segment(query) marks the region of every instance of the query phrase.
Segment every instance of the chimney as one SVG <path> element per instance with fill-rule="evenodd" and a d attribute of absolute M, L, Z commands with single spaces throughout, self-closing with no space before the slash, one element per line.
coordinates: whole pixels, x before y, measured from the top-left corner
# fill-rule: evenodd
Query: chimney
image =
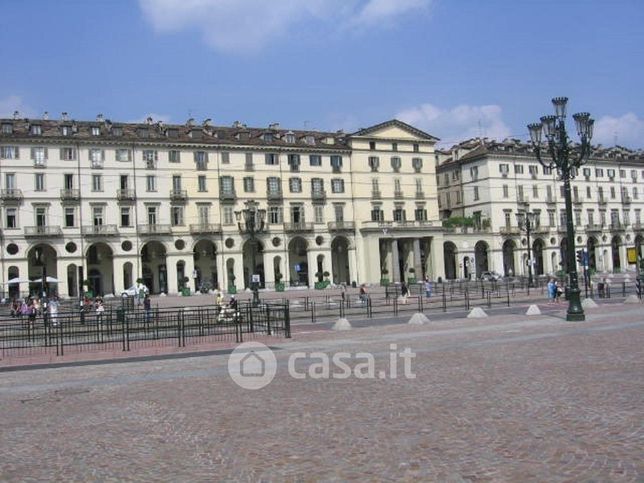
<path fill-rule="evenodd" d="M 98 122 L 102 122 L 104 119 L 104 117 L 102 113 L 99 113 L 96 118 L 97 123 Z"/>
<path fill-rule="evenodd" d="M 68 121 L 69 119 L 68 113 L 66 112 L 62 112 L 62 120 L 64 121 Z"/>
<path fill-rule="evenodd" d="M 48 111 L 45 111 L 43 115 L 43 120 L 49 120 L 49 115 Z"/>
<path fill-rule="evenodd" d="M 15 110 L 13 114 L 13 119 L 16 120 L 18 119 L 20 114 L 18 110 Z"/>

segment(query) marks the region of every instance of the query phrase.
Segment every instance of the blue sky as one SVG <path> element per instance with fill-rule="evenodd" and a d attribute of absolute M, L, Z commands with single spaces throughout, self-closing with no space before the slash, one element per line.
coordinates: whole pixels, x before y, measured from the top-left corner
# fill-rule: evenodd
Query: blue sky
<path fill-rule="evenodd" d="M 64 110 L 77 119 L 93 119 L 99 112 L 114 120 L 131 121 L 148 117 L 181 123 L 191 117 L 227 125 L 238 120 L 257 127 L 280 121 L 283 127 L 354 130 L 397 116 L 439 137 L 447 144 L 480 134 L 498 138 L 512 136 L 527 139 L 526 124 L 551 111 L 550 97 L 566 94 L 571 100 L 570 112 L 588 110 L 597 120 L 596 141 L 608 145 L 617 144 L 644 148 L 644 3 L 640 0 L 247 0 L 28 0 L 22 1 L 0 0 L 1 28 L 0 115 L 9 115 L 17 108 L 24 116 L 40 116 L 46 110 L 55 118 Z"/>

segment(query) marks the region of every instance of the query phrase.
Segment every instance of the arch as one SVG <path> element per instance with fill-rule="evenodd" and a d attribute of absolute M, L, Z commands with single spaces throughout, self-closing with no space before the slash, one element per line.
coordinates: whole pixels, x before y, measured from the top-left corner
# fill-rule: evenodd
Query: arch
<path fill-rule="evenodd" d="M 288 248 L 289 272 L 289 277 L 291 285 L 303 285 L 308 286 L 309 269 L 308 264 L 308 242 L 303 238 L 298 236 L 293 238 L 289 241 Z"/>
<path fill-rule="evenodd" d="M 622 265 L 621 260 L 620 251 L 621 253 L 622 240 L 620 236 L 616 235 L 611 240 L 611 252 L 613 268 L 613 271 L 621 270 Z"/>
<path fill-rule="evenodd" d="M 142 273 L 143 282 L 148 288 L 150 292 L 154 294 L 159 293 L 167 293 L 168 289 L 167 284 L 166 249 L 165 245 L 161 242 L 157 241 L 149 241 L 142 246 L 141 251 Z"/>
<path fill-rule="evenodd" d="M 443 246 L 444 254 L 444 261 L 445 275 L 446 279 L 457 279 L 457 271 L 456 262 L 458 251 L 456 245 L 452 242 L 444 242 Z"/>
<path fill-rule="evenodd" d="M 502 246 L 503 264 L 504 276 L 512 276 L 516 274 L 515 265 L 515 253 L 516 245 L 515 241 L 511 239 L 506 239 Z"/>
<path fill-rule="evenodd" d="M 86 250 L 86 261 L 88 273 L 87 278 L 89 282 L 88 289 L 95 295 L 114 294 L 113 271 L 113 251 L 110 245 L 104 242 L 97 242 L 89 245 Z"/>
<path fill-rule="evenodd" d="M 597 239 L 594 237 L 589 237 L 587 241 L 587 247 L 589 263 L 589 269 L 596 271 L 597 269 Z"/>
<path fill-rule="evenodd" d="M 544 275 L 545 271 L 543 254 L 545 246 L 545 243 L 542 239 L 538 238 L 534 240 L 532 247 L 532 251 L 534 267 L 534 275 L 537 276 Z"/>
<path fill-rule="evenodd" d="M 57 269 L 57 252 L 51 245 L 44 243 L 40 243 L 31 247 L 27 254 L 28 264 L 28 278 L 31 280 L 44 279 L 44 282 L 30 283 L 30 291 L 36 293 L 40 293 L 41 289 L 48 295 L 56 292 L 56 286 L 52 286 L 46 281 L 48 277 L 58 278 Z"/>
<path fill-rule="evenodd" d="M 133 265 L 131 262 L 127 262 L 123 264 L 123 278 L 124 288 L 126 289 L 133 286 L 134 284 L 133 269 Z"/>
<path fill-rule="evenodd" d="M 67 267 L 67 279 L 68 297 L 78 297 L 78 269 L 76 264 L 68 264 Z"/>
<path fill-rule="evenodd" d="M 258 240 L 254 241 L 248 240 L 243 244 L 243 262 L 244 284 L 245 288 L 251 288 L 251 275 L 255 274 L 260 276 L 259 288 L 265 288 L 264 252 L 264 246 L 262 242 Z M 253 252 L 255 252 L 255 266 L 253 266 Z"/>
<path fill-rule="evenodd" d="M 194 290 L 207 290 L 219 288 L 218 272 L 217 267 L 217 246 L 212 240 L 206 239 L 202 239 L 193 244 L 193 257 L 196 277 L 193 277 L 195 284 Z"/>
<path fill-rule="evenodd" d="M 8 295 L 10 299 L 16 298 L 20 298 L 20 284 L 12 284 L 8 286 Z M 18 278 L 20 274 L 19 267 L 15 266 L 8 266 L 8 280 Z"/>
<path fill-rule="evenodd" d="M 338 236 L 332 240 L 331 246 L 332 278 L 334 284 L 350 284 L 351 275 L 349 265 L 349 256 L 350 242 L 346 237 Z"/>
<path fill-rule="evenodd" d="M 474 258 L 475 262 L 476 278 L 480 278 L 483 272 L 489 271 L 489 259 L 488 261 L 489 245 L 485 241 L 481 240 L 476 243 L 475 248 L 475 254 Z"/>

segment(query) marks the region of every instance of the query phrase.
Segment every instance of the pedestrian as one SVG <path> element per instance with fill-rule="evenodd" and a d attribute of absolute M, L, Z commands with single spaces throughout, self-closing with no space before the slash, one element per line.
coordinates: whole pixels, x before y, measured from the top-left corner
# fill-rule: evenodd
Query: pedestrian
<path fill-rule="evenodd" d="M 401 285 L 401 295 L 402 303 L 405 304 L 407 303 L 407 298 L 409 291 L 407 286 L 405 282 L 402 282 Z"/>
<path fill-rule="evenodd" d="M 425 292 L 427 298 L 429 298 L 432 296 L 433 286 L 432 281 L 428 278 L 430 277 L 426 277 L 424 284 Z"/>
<path fill-rule="evenodd" d="M 223 293 L 219 290 L 217 290 L 216 299 L 216 304 L 220 307 L 222 306 L 224 302 L 224 298 Z"/>
<path fill-rule="evenodd" d="M 551 304 L 556 302 L 556 284 L 554 280 L 555 279 L 550 278 L 548 283 L 547 286 L 548 299 L 548 303 Z"/>
<path fill-rule="evenodd" d="M 230 309 L 232 310 L 234 314 L 236 314 L 238 307 L 238 303 L 234 295 L 232 295 L 229 304 Z"/>
<path fill-rule="evenodd" d="M 98 299 L 96 304 L 95 313 L 96 311 L 97 325 L 101 325 L 103 320 L 103 316 L 105 309 L 102 299 Z"/>
<path fill-rule="evenodd" d="M 59 305 L 57 296 L 54 296 L 50 302 L 49 307 L 49 313 L 53 328 L 58 326 L 58 311 Z"/>
<path fill-rule="evenodd" d="M 151 302 L 150 298 L 148 294 L 145 294 L 143 302 L 143 304 L 145 315 L 145 323 L 149 323 L 151 319 Z"/>
<path fill-rule="evenodd" d="M 365 284 L 362 284 L 360 287 L 359 295 L 362 305 L 365 305 L 368 301 L 368 297 L 367 290 Z"/>
<path fill-rule="evenodd" d="M 29 306 L 29 310 L 28 314 L 29 318 L 29 326 L 32 330 L 33 329 L 35 324 L 35 320 L 38 312 L 37 309 L 35 302 L 31 299 Z"/>
<path fill-rule="evenodd" d="M 561 296 L 563 292 L 562 288 L 556 280 L 555 283 L 555 299 L 556 303 L 559 303 L 560 299 Z"/>

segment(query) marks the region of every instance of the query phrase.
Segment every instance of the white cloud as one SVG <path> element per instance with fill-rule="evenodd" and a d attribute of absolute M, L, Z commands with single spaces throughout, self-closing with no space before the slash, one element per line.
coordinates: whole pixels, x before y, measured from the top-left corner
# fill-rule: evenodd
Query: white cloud
<path fill-rule="evenodd" d="M 596 120 L 594 130 L 593 143 L 597 143 L 610 146 L 614 145 L 616 140 L 619 145 L 632 148 L 644 148 L 644 119 L 639 118 L 637 115 L 631 112 L 623 115 L 620 117 L 604 116 Z"/>
<path fill-rule="evenodd" d="M 497 105 L 484 105 L 480 106 L 462 105 L 446 109 L 427 103 L 416 107 L 405 109 L 398 113 L 396 117 L 403 121 L 411 124 L 441 138 L 441 145 L 449 146 L 466 139 L 480 136 L 497 139 L 502 139 L 511 135 L 510 127 L 502 120 L 502 108 Z"/>
<path fill-rule="evenodd" d="M 0 117 L 4 118 L 8 118 L 13 117 L 14 112 L 19 111 L 19 118 L 33 117 L 35 116 L 35 112 L 32 108 L 25 104 L 20 96 L 12 95 L 0 100 Z"/>
<path fill-rule="evenodd" d="M 337 28 L 352 24 L 369 25 L 383 25 L 402 15 L 418 9 L 427 9 L 432 0 L 231 0 L 138 0 L 144 15 L 157 32 L 176 32 L 188 29 L 194 29 L 200 33 L 206 43 L 217 50 L 236 54 L 259 51 L 275 38 L 287 35 L 301 22 L 315 20 Z"/>

